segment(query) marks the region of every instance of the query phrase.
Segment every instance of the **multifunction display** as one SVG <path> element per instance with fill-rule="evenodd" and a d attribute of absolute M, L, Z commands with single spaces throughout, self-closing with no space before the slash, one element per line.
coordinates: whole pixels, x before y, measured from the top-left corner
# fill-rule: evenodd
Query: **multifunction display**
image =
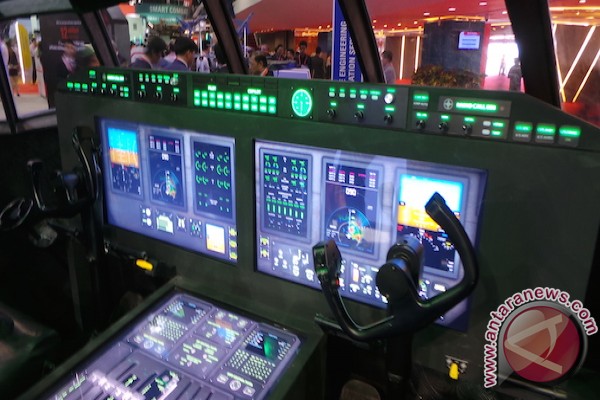
<path fill-rule="evenodd" d="M 282 143 L 259 141 L 256 146 L 257 246 L 257 269 L 262 272 L 311 287 L 319 287 L 312 259 L 312 246 L 322 240 L 332 239 L 336 242 L 343 256 L 340 291 L 347 298 L 384 308 L 387 300 L 378 291 L 375 278 L 379 269 L 385 262 L 388 249 L 405 235 L 415 236 L 423 245 L 424 259 L 419 282 L 421 295 L 425 298 L 432 297 L 454 286 L 462 277 L 462 269 L 458 255 L 447 235 L 425 212 L 425 205 L 434 193 L 438 192 L 462 223 L 471 239 L 475 241 L 479 214 L 486 178 L 484 171 L 453 166 Z M 462 324 L 467 305 L 462 304 L 444 316 L 440 322 L 446 325 Z"/>
<path fill-rule="evenodd" d="M 174 293 L 147 312 L 120 334 L 73 370 L 68 380 L 60 382 L 47 399 L 113 399 L 117 400 L 194 399 L 245 400 L 265 398 L 294 358 L 300 345 L 300 339 L 292 333 L 229 311 L 183 293 Z"/>
<path fill-rule="evenodd" d="M 230 138 L 184 130 L 101 118 L 98 122 L 102 136 L 106 191 L 105 196 L 106 215 L 109 224 L 170 243 L 190 250 L 233 262 L 237 261 L 237 232 L 235 206 L 234 164 L 235 142 Z"/>

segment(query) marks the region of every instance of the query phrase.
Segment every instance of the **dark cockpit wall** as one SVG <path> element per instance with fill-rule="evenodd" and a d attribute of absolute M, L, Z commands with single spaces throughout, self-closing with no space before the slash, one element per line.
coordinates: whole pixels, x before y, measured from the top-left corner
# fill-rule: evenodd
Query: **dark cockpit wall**
<path fill-rule="evenodd" d="M 132 254 L 162 268 L 174 266 L 181 277 L 173 285 L 222 306 L 292 328 L 306 344 L 285 381 L 273 394 L 277 398 L 287 398 L 300 382 L 318 391 L 331 382 L 353 374 L 363 375 L 368 360 L 381 360 L 378 350 L 348 347 L 345 341 L 337 342 L 334 335 L 329 336 L 327 349 L 314 350 L 325 343 L 318 327 L 311 322 L 315 313 L 331 314 L 318 291 L 265 274 L 255 256 L 261 250 L 257 241 L 261 232 L 273 232 L 273 227 L 259 226 L 261 212 L 253 207 L 263 193 L 256 186 L 264 170 L 264 155 L 280 155 L 289 150 L 300 160 L 303 153 L 320 160 L 335 159 L 326 149 L 338 149 L 345 158 L 359 163 L 368 158 L 385 156 L 373 162 L 375 174 L 381 162 L 385 173 L 390 172 L 388 157 L 442 163 L 451 171 L 457 166 L 486 171 L 488 182 L 482 202 L 478 253 L 482 270 L 480 284 L 474 295 L 469 327 L 464 333 L 434 326 L 418 334 L 415 364 L 437 372 L 437 376 L 423 372 L 422 382 L 447 373 L 447 355 L 460 367 L 461 360 L 469 363 L 459 382 L 468 382 L 462 393 L 481 390 L 484 331 L 490 315 L 508 296 L 531 286 L 561 287 L 596 313 L 584 296 L 591 294 L 585 283 L 571 276 L 593 277 L 598 257 L 590 255 L 597 246 L 598 212 L 591 197 L 598 196 L 596 187 L 587 192 L 583 189 L 596 175 L 598 162 L 596 140 L 597 130 L 518 94 L 481 94 L 471 91 L 434 89 L 399 91 L 395 98 L 408 100 L 397 107 L 406 109 L 406 116 L 395 116 L 393 129 L 383 129 L 367 117 L 366 126 L 358 125 L 352 102 L 347 102 L 352 89 L 367 89 L 369 97 L 385 86 L 330 85 L 317 83 L 309 85 L 319 108 L 308 120 L 289 116 L 295 111 L 291 108 L 276 116 L 240 116 L 226 111 L 194 108 L 198 89 L 200 106 L 204 92 L 226 95 L 242 87 L 248 95 L 264 96 L 267 103 L 272 92 L 281 103 L 303 84 L 293 80 L 292 89 L 281 83 L 269 88 L 269 81 L 242 79 L 201 81 L 191 74 L 183 79 L 186 105 L 171 106 L 145 99 L 126 100 L 70 92 L 66 86 L 58 101 L 62 168 L 70 171 L 80 162 L 73 151 L 71 132 L 77 129 L 100 139 L 102 126 L 119 130 L 133 129 L 142 132 L 165 128 L 235 137 L 236 168 L 239 251 L 237 266 L 216 257 L 206 257 L 119 227 L 118 220 L 109 221 L 102 210 L 88 218 L 108 222 L 103 237 L 93 243 L 98 260 L 91 260 L 86 248 L 70 243 L 70 271 L 78 282 L 78 311 L 89 326 L 106 328 L 107 308 L 114 306 L 114 286 L 124 287 L 122 280 L 143 278 L 131 275 L 116 277 L 107 271 L 127 264 L 113 255 L 117 253 L 128 259 Z M 500 116 L 496 122 L 508 121 L 507 136 L 494 145 L 484 139 L 436 136 L 444 114 L 439 110 L 441 98 L 454 97 L 511 103 L 511 117 Z M 578 129 L 552 135 L 552 145 L 545 146 L 552 127 L 580 127 L 581 146 L 571 150 L 566 139 Z M 351 310 L 360 322 L 381 317 L 382 311 L 358 303 L 350 303 Z M 105 330 L 101 342 L 106 343 L 136 321 L 139 311 Z M 107 70 L 112 79 L 128 76 L 131 93 L 137 93 L 140 77 L 117 70 Z M 161 299 L 168 287 L 150 295 L 142 310 Z M 95 282 L 90 271 L 100 266 L 108 282 Z M 332 359 L 351 353 L 347 371 Z M 556 395 L 566 386 L 569 396 L 577 398 L 579 389 L 566 384 L 551 394 Z M 89 76 L 74 80 L 73 85 L 104 82 Z M 83 361 L 83 354 L 66 367 L 56 370 L 54 377 Z M 556 218 L 557 233 L 544 221 L 549 214 Z M 104 237 L 113 248 L 110 256 L 103 258 Z M 460 125 L 450 125 L 450 131 L 462 131 L 463 113 L 450 114 L 461 117 Z M 314 393 L 298 390 L 295 397 L 318 398 Z M 208 143 L 214 146 L 230 147 L 228 140 Z M 564 210 L 566 202 L 579 211 L 573 215 Z M 583 232 L 585 239 L 577 240 L 568 232 Z M 94 26 L 95 14 L 87 14 L 86 22 Z M 472 101 L 470 107 L 480 107 L 490 103 Z M 310 378 L 300 373 L 305 367 L 313 372 Z M 332 101 L 340 104 L 331 118 Z M 446 385 L 445 376 L 432 390 Z M 413 169 L 427 170 L 431 179 L 431 165 Z M 517 392 L 516 396 L 526 397 L 534 392 Z M 324 361 L 335 370 L 322 370 Z M 99 293 L 105 297 L 97 300 L 92 294 Z M 89 345 L 86 354 L 98 347 Z M 555 241 L 566 243 L 567 251 Z M 517 137 L 526 144 L 514 143 Z M 83 220 L 84 227 L 94 223 Z M 150 286 L 144 295 L 156 289 Z M 103 167 L 105 177 L 111 174 Z"/>

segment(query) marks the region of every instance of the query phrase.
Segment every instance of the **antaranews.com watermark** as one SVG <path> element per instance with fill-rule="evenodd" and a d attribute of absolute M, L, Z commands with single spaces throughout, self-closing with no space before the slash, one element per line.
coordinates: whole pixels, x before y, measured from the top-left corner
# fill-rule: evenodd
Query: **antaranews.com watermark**
<path fill-rule="evenodd" d="M 534 310 L 537 314 L 532 317 L 526 316 L 519 321 L 519 326 L 513 329 L 510 338 L 502 338 L 501 331 L 509 315 L 513 320 L 520 317 L 510 316 L 515 310 L 529 303 L 548 302 L 562 306 L 571 314 L 580 321 L 581 327 L 587 336 L 597 333 L 598 328 L 594 319 L 589 311 L 579 299 L 571 301 L 570 294 L 559 289 L 544 287 L 538 287 L 534 289 L 526 289 L 513 295 L 505 300 L 496 310 L 491 312 L 485 335 L 484 368 L 484 387 L 489 388 L 498 385 L 498 352 L 499 341 L 504 349 L 505 345 L 510 350 L 519 350 L 510 358 L 517 359 L 523 369 L 527 368 L 527 363 L 545 367 L 552 373 L 551 377 L 563 376 L 572 369 L 573 363 L 566 370 L 547 358 L 555 349 L 557 342 L 558 328 L 561 334 L 566 329 L 565 320 L 569 319 L 562 317 L 563 312 L 558 310 L 549 313 L 548 319 L 544 320 L 539 314 L 543 314 L 544 309 L 553 309 L 544 304 L 536 307 L 540 310 Z M 538 354 L 515 345 L 516 341 L 546 330 L 551 333 L 547 336 L 549 340 L 548 346 L 543 350 L 544 354 Z M 541 377 L 539 381 L 545 381 Z M 581 347 L 580 343 L 576 344 Z"/>

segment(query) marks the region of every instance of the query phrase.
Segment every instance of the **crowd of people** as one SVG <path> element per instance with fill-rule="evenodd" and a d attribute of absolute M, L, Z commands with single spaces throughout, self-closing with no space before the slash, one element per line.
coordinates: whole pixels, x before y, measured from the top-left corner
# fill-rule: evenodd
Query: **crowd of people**
<path fill-rule="evenodd" d="M 210 43 L 204 41 L 199 45 L 191 39 L 186 37 L 179 37 L 167 43 L 160 37 L 154 36 L 147 39 L 145 45 L 131 45 L 130 60 L 128 64 L 131 68 L 146 69 L 155 69 L 181 71 L 194 71 L 202 73 L 219 72 L 227 72 L 227 67 L 223 54 L 218 44 L 211 47 Z M 331 57 L 318 46 L 314 53 L 310 55 L 306 52 L 307 46 L 306 41 L 300 41 L 297 51 L 290 48 L 286 49 L 280 44 L 271 52 L 268 45 L 263 44 L 257 49 L 249 49 L 246 53 L 249 72 L 254 75 L 272 76 L 275 69 L 305 68 L 310 71 L 310 76 L 315 79 L 328 79 L 331 75 Z"/>

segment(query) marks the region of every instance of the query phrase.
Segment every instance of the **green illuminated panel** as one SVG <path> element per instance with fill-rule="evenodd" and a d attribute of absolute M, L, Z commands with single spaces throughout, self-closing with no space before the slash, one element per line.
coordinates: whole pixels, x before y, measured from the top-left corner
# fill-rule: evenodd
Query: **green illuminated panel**
<path fill-rule="evenodd" d="M 564 137 L 579 138 L 581 135 L 581 129 L 580 127 L 572 126 L 561 126 L 559 129 L 559 135 Z"/>
<path fill-rule="evenodd" d="M 68 83 L 67 81 L 67 88 L 69 89 L 73 89 L 74 85 L 74 83 L 69 81 Z"/>
<path fill-rule="evenodd" d="M 248 94 L 256 95 L 260 95 L 262 94 L 262 90 L 257 88 L 248 88 L 247 91 Z"/>
<path fill-rule="evenodd" d="M 331 101 L 330 103 L 330 107 L 337 107 L 338 105 L 339 104 L 335 101 Z"/>
<path fill-rule="evenodd" d="M 365 108 L 365 105 L 360 103 L 356 105 L 357 109 L 362 110 L 366 109 Z"/>
<path fill-rule="evenodd" d="M 417 112 L 416 115 L 417 119 L 424 120 L 428 119 L 428 113 L 424 112 Z"/>
<path fill-rule="evenodd" d="M 89 78 L 92 79 L 96 79 L 96 71 L 94 70 L 89 70 Z"/>
<path fill-rule="evenodd" d="M 461 101 L 457 101 L 455 106 L 456 110 L 463 111 L 469 111 L 491 112 L 489 113 L 497 112 L 499 108 L 497 103 L 493 103 L 479 102 Z"/>
<path fill-rule="evenodd" d="M 207 89 L 210 91 L 215 91 L 217 90 L 217 86 L 215 85 L 208 85 Z"/>
<path fill-rule="evenodd" d="M 533 127 L 532 123 L 518 122 L 515 125 L 515 130 L 516 132 L 525 133 L 531 133 L 533 129 Z"/>
<path fill-rule="evenodd" d="M 492 125 L 494 128 L 498 128 L 500 129 L 504 128 L 505 124 L 504 122 L 500 121 L 496 121 L 492 123 Z"/>
<path fill-rule="evenodd" d="M 473 117 L 464 117 L 464 122 L 467 123 L 473 123 L 477 120 Z"/>
<path fill-rule="evenodd" d="M 552 136 L 556 134 L 556 129 L 555 125 L 549 124 L 538 124 L 536 128 L 536 133 L 539 135 Z"/>
<path fill-rule="evenodd" d="M 450 120 L 450 116 L 448 115 L 444 115 L 446 114 L 440 116 L 441 120 L 446 122 Z"/>
<path fill-rule="evenodd" d="M 413 94 L 413 101 L 418 102 L 429 102 L 429 95 L 430 94 L 426 93 L 417 92 Z"/>

